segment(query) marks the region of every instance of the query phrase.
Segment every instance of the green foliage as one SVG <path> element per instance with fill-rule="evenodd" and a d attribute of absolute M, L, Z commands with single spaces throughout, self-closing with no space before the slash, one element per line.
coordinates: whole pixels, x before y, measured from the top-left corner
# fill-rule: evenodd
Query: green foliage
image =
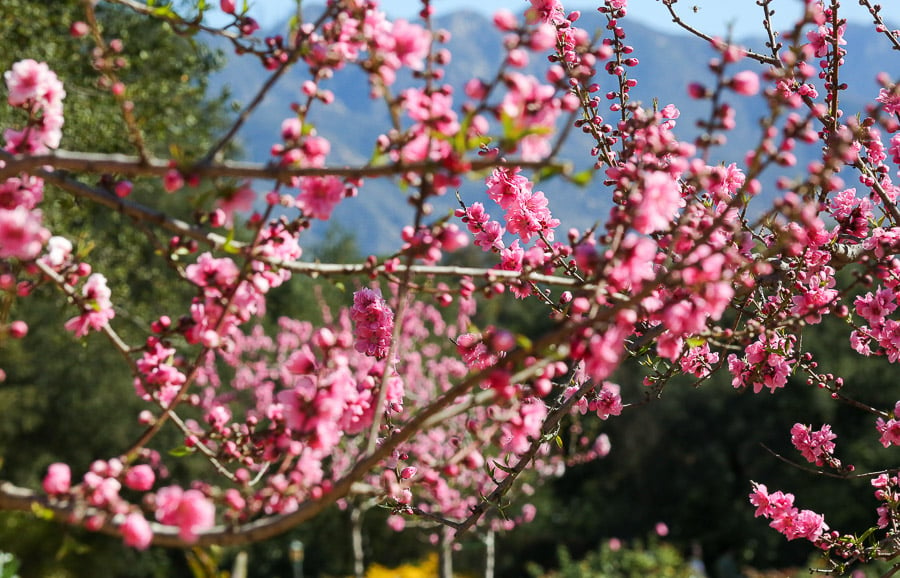
<path fill-rule="evenodd" d="M 0 322 L 20 318 L 30 325 L 26 339 L 0 342 L 0 363 L 8 377 L 0 386 L 0 453 L 2 460 L 1 478 L 37 488 L 49 462 L 67 461 L 78 477 L 96 457 L 117 455 L 137 437 L 136 416 L 146 406 L 135 397 L 129 367 L 99 334 L 78 341 L 61 326 L 77 313 L 55 287 L 43 286 L 22 305 L 9 295 L 0 304 Z M 207 99 L 207 75 L 221 64 L 219 57 L 190 39 L 173 35 L 167 25 L 148 21 L 119 6 L 98 6 L 98 18 L 106 39 L 121 38 L 126 66 L 117 72 L 135 105 L 134 114 L 149 152 L 167 154 L 171 143 L 177 142 L 182 155 L 195 157 L 210 146 L 217 131 L 225 125 L 223 98 Z M 66 91 L 62 149 L 136 154 L 114 97 L 98 85 L 98 72 L 91 67 L 92 39 L 70 37 L 70 23 L 85 19 L 81 0 L 5 0 L 0 3 L 0 36 L 6 48 L 0 52 L 0 70 L 8 70 L 14 62 L 27 58 L 47 62 L 64 83 Z M 67 193 L 48 186 L 41 206 L 47 228 L 72 240 L 76 254 L 107 278 L 115 300 L 122 305 L 113 324 L 129 343 L 140 345 L 136 338 L 167 302 L 189 303 L 189 294 L 169 289 L 178 272 L 164 265 L 158 250 L 169 242 L 166 237 L 135 227 L 127 217 L 73 198 Z M 181 553 L 138 553 L 105 536 L 96 536 L 13 513 L 0 514 L 0 543 L 21 561 L 20 576 L 178 576 L 172 560 L 184 561 Z M 189 220 L 194 209 L 183 195 L 169 195 L 138 180 L 132 196 L 139 201 Z M 9 107 L 0 107 L 0 126 L 21 126 L 25 119 Z M 183 442 L 170 432 L 160 441 L 173 448 Z M 187 458 L 178 467 L 193 467 Z"/>
<path fill-rule="evenodd" d="M 0 552 L 0 578 L 19 578 L 17 572 L 20 564 L 16 558 L 11 554 L 4 552 Z"/>
<path fill-rule="evenodd" d="M 677 548 L 670 544 L 650 538 L 645 546 L 640 540 L 631 545 L 624 545 L 617 541 L 604 543 L 597 549 L 588 553 L 582 560 L 575 561 L 564 545 L 558 548 L 559 570 L 546 573 L 540 567 L 533 565 L 528 569 L 533 578 L 640 578 L 648 576 L 672 578 L 695 578 L 702 576 L 681 553 Z"/>

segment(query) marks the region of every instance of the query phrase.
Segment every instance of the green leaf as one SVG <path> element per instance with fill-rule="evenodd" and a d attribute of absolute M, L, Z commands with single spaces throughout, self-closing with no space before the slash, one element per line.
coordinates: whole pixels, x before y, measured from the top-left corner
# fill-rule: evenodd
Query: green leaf
<path fill-rule="evenodd" d="M 588 185 L 592 180 L 595 173 L 592 169 L 587 169 L 571 176 L 571 181 L 575 184 L 580 187 L 584 187 Z"/>
<path fill-rule="evenodd" d="M 229 230 L 226 239 L 223 249 L 226 253 L 233 254 L 237 254 L 240 252 L 239 248 L 235 246 L 233 242 L 234 241 L 235 229 L 233 225 Z"/>
<path fill-rule="evenodd" d="M 515 473 L 513 468 L 508 466 L 505 466 L 501 464 L 495 460 L 493 460 L 494 465 L 499 469 L 511 475 Z"/>
<path fill-rule="evenodd" d="M 49 521 L 54 519 L 54 512 L 50 509 L 43 506 L 37 503 L 32 503 L 31 508 L 32 513 L 36 518 Z"/>
<path fill-rule="evenodd" d="M 706 339 L 699 337 L 691 337 L 686 340 L 688 346 L 693 348 L 694 347 L 700 347 L 706 343 Z"/>
<path fill-rule="evenodd" d="M 533 344 L 531 340 L 527 336 L 523 335 L 516 335 L 516 343 L 520 348 L 528 350 L 532 348 Z"/>
<path fill-rule="evenodd" d="M 175 457 L 184 457 L 194 453 L 195 449 L 185 446 L 181 446 L 172 449 L 168 451 L 168 455 Z"/>
<path fill-rule="evenodd" d="M 563 448 L 563 442 L 562 438 L 558 435 L 555 436 L 555 441 L 558 447 L 561 449 Z"/>

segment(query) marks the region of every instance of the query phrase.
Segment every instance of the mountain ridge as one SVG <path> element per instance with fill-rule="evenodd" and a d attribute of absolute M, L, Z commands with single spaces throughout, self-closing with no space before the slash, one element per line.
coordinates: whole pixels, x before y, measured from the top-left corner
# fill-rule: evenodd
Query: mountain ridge
<path fill-rule="evenodd" d="M 637 22 L 624 22 L 628 42 L 641 63 L 629 72 L 640 81 L 631 96 L 649 106 L 655 96 L 675 95 L 682 115 L 674 131 L 681 140 L 691 142 L 698 133 L 693 122 L 708 115 L 708 103 L 687 98 L 686 88 L 689 81 L 713 82 L 706 63 L 716 54 L 706 42 L 689 36 L 662 33 Z M 367 77 L 358 69 L 338 72 L 325 87 L 335 92 L 335 104 L 314 110 L 310 118 L 320 134 L 332 142 L 329 164 L 342 165 L 364 164 L 370 158 L 379 132 L 390 125 L 384 104 L 370 99 Z M 362 252 L 385 254 L 400 248 L 400 229 L 413 213 L 398 185 L 386 179 L 369 179 L 356 197 L 344 200 L 335 211 L 333 219 L 355 235 Z M 460 95 L 464 81 L 473 76 L 488 76 L 498 68 L 502 54 L 502 37 L 489 19 L 477 12 L 463 10 L 436 18 L 436 28 L 446 29 L 452 34 L 447 46 L 454 58 L 448 66 L 445 80 Z M 304 68 L 300 63 L 280 80 L 238 135 L 249 160 L 268 163 L 270 146 L 279 142 L 281 121 L 293 114 L 289 103 L 299 98 Z M 870 93 L 847 92 L 843 96 L 844 110 L 851 114 L 877 95 L 876 68 L 891 51 L 880 43 L 868 43 L 874 36 L 865 25 L 847 25 L 848 53 L 844 76 L 852 90 L 869 84 Z M 555 216 L 567 227 L 587 227 L 605 219 L 610 207 L 609 194 L 596 179 L 584 190 L 558 179 L 535 185 L 546 193 Z M 727 143 L 716 152 L 714 160 L 742 160 L 748 143 L 757 143 L 760 134 L 755 120 L 766 110 L 760 98 L 731 97 L 737 113 L 737 128 L 729 133 Z M 226 66 L 210 80 L 212 89 L 228 86 L 236 99 L 247 102 L 269 74 L 254 59 L 229 57 Z M 589 166 L 589 143 L 575 134 L 560 156 L 573 160 L 580 169 Z M 484 184 L 467 182 L 460 192 L 468 202 L 484 198 Z M 584 14 L 578 24 L 590 30 L 602 23 L 600 13 Z M 457 202 L 451 197 L 436 201 L 436 214 L 452 210 Z M 327 224 L 315 223 L 310 232 L 312 242 L 322 238 Z M 532 55 L 532 61 L 523 72 L 534 73 L 543 63 L 538 55 Z M 758 50 L 765 45 L 762 39 L 745 38 L 748 48 Z M 798 167 L 804 167 L 816 148 L 799 155 Z M 746 60 L 729 71 L 760 67 Z M 775 179 L 764 180 L 764 188 L 770 190 Z M 597 75 L 600 83 L 610 78 L 602 71 Z M 402 77 L 394 88 L 395 92 L 404 86 Z M 670 102 L 660 99 L 658 104 L 661 108 Z"/>

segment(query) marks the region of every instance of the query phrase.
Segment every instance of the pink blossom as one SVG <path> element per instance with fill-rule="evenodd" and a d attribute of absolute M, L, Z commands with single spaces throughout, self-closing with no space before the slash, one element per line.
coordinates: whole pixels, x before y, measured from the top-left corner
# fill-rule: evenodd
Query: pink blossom
<path fill-rule="evenodd" d="M 703 346 L 692 347 L 681 357 L 680 364 L 682 371 L 694 375 L 695 377 L 702 378 L 707 376 L 711 373 L 711 369 L 719 362 L 719 354 L 710 351 L 708 343 L 703 343 Z"/>
<path fill-rule="evenodd" d="M 82 288 L 81 294 L 86 306 L 83 312 L 77 317 L 73 318 L 66 322 L 65 327 L 68 331 L 73 331 L 76 337 L 82 337 L 87 334 L 90 329 L 99 330 L 105 326 L 115 315 L 111 300 L 111 292 L 107 285 L 107 281 L 104 275 L 95 272 L 88 279 Z"/>
<path fill-rule="evenodd" d="M 43 480 L 42 486 L 45 492 L 52 495 L 64 494 L 69 491 L 71 484 L 71 472 L 69 466 L 63 463 L 54 463 L 49 466 L 46 475 Z"/>
<path fill-rule="evenodd" d="M 554 23 L 561 22 L 566 18 L 563 10 L 563 6 L 560 0 L 530 0 L 531 4 L 531 8 L 526 13 L 531 19 L 536 19 L 542 22 L 550 22 Z"/>
<path fill-rule="evenodd" d="M 793 445 L 803 456 L 809 462 L 821 465 L 834 454 L 835 444 L 831 441 L 837 437 L 831 430 L 830 426 L 826 423 L 819 431 L 812 431 L 811 426 L 807 426 L 803 424 L 797 423 L 791 429 L 791 440 Z"/>
<path fill-rule="evenodd" d="M 234 14 L 236 7 L 236 0 L 220 0 L 220 7 L 223 12 L 230 14 Z"/>
<path fill-rule="evenodd" d="M 29 175 L 21 175 L 21 177 L 12 177 L 0 184 L 0 208 L 5 209 L 14 209 L 20 206 L 31 211 L 43 200 L 43 190 L 44 180 L 37 177 L 33 177 Z"/>
<path fill-rule="evenodd" d="M 233 216 L 235 212 L 248 212 L 252 210 L 256 195 L 255 191 L 250 186 L 248 182 L 231 191 L 228 195 L 218 198 L 216 203 L 218 207 L 224 211 L 226 216 L 225 225 L 230 226 L 233 222 Z"/>
<path fill-rule="evenodd" d="M 410 23 L 402 19 L 393 21 L 390 33 L 394 42 L 393 50 L 389 53 L 396 57 L 400 64 L 416 70 L 424 69 L 424 60 L 427 55 L 431 42 L 431 35 L 426 29 L 419 25 Z"/>
<path fill-rule="evenodd" d="M 42 226 L 42 215 L 38 210 L 28 211 L 23 205 L 10 210 L 0 208 L 0 258 L 13 258 L 23 260 L 31 260 L 39 255 L 43 246 L 50 237 L 49 231 Z"/>
<path fill-rule="evenodd" d="M 149 523 L 141 513 L 133 512 L 127 516 L 120 529 L 122 534 L 124 543 L 139 550 L 144 550 L 148 548 L 152 542 L 153 534 L 151 527 Z"/>
<path fill-rule="evenodd" d="M 521 170 L 519 167 L 499 167 L 494 169 L 485 181 L 488 188 L 487 192 L 489 197 L 497 203 L 503 210 L 508 210 L 518 203 L 520 197 L 531 192 L 532 184 L 527 178 L 519 174 Z"/>
<path fill-rule="evenodd" d="M 151 489 L 155 480 L 155 475 L 151 466 L 144 464 L 140 464 L 129 469 L 125 478 L 125 485 L 129 488 L 139 491 L 147 491 Z"/>
<path fill-rule="evenodd" d="M 366 355 L 378 358 L 384 358 L 388 353 L 392 338 L 394 316 L 392 311 L 382 297 L 380 291 L 367 288 L 354 292 L 354 303 L 350 313 L 355 326 L 354 331 L 356 339 L 356 350 Z"/>
<path fill-rule="evenodd" d="M 196 541 L 199 533 L 214 526 L 215 510 L 214 506 L 202 492 L 193 489 L 184 491 L 178 486 L 169 486 L 160 489 L 156 495 L 156 517 L 159 522 L 169 525 L 178 526 L 180 538 L 189 543 Z"/>
<path fill-rule="evenodd" d="M 182 175 L 178 170 L 173 168 L 166 172 L 163 178 L 163 186 L 167 193 L 172 193 L 184 187 L 185 183 L 184 177 Z"/>
<path fill-rule="evenodd" d="M 597 394 L 596 398 L 589 402 L 589 409 L 596 412 L 599 418 L 604 420 L 611 416 L 617 416 L 621 414 L 623 406 L 620 394 L 620 386 L 616 384 L 608 382 L 604 382 L 601 389 Z"/>
<path fill-rule="evenodd" d="M 886 421 L 879 417 L 876 421 L 876 428 L 881 435 L 879 440 L 885 448 L 886 448 L 892 445 L 900 446 L 900 421 L 893 418 Z"/>
<path fill-rule="evenodd" d="M 753 96 L 759 92 L 760 84 L 758 75 L 752 71 L 742 71 L 735 74 L 731 81 L 731 88 L 737 93 L 746 96 Z"/>
<path fill-rule="evenodd" d="M 667 173 L 659 171 L 651 171 L 644 176 L 633 223 L 634 229 L 643 234 L 648 234 L 669 228 L 677 210 L 683 205 L 679 186 L 676 180 Z"/>
<path fill-rule="evenodd" d="M 888 114 L 900 114 L 900 89 L 896 86 L 891 89 L 884 88 L 880 89 L 879 94 L 876 100 L 882 104 L 884 111 Z"/>
<path fill-rule="evenodd" d="M 13 106 L 22 106 L 33 101 L 42 107 L 54 108 L 60 106 L 65 93 L 55 73 L 50 70 L 47 64 L 28 59 L 13 64 L 11 70 L 4 73 L 4 78 L 9 92 L 8 99 L 9 104 Z"/>
<path fill-rule="evenodd" d="M 297 206 L 303 210 L 305 216 L 322 220 L 327 220 L 331 217 L 331 213 L 344 196 L 345 187 L 340 178 L 333 176 L 323 177 L 305 177 L 301 179 L 301 191 L 297 199 Z"/>

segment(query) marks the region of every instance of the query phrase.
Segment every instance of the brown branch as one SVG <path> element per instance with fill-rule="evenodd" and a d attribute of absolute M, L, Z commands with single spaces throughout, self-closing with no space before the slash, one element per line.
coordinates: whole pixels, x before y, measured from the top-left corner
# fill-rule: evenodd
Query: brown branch
<path fill-rule="evenodd" d="M 378 177 L 392 176 L 411 172 L 421 174 L 448 170 L 442 163 L 431 161 L 411 163 L 396 163 L 377 165 L 316 167 L 292 167 L 270 164 L 227 161 L 181 165 L 178 170 L 187 175 L 204 178 L 226 177 L 230 178 L 287 181 L 292 177 L 313 176 L 335 176 L 349 178 Z M 23 172 L 29 173 L 47 166 L 74 172 L 162 177 L 172 169 L 172 161 L 168 159 L 150 158 L 143 160 L 138 157 L 120 154 L 105 154 L 75 151 L 57 150 L 51 153 L 40 155 L 11 155 L 7 153 L 0 155 L 6 164 L 0 171 L 0 181 Z M 524 169 L 538 170 L 549 166 L 565 170 L 569 165 L 545 160 L 537 161 L 485 159 L 478 158 L 467 162 L 468 172 L 475 172 L 497 167 L 520 167 Z"/>
<path fill-rule="evenodd" d="M 531 446 L 524 454 L 520 456 L 518 462 L 509 470 L 507 475 L 488 496 L 484 497 L 472 510 L 471 514 L 455 528 L 457 536 L 475 525 L 481 517 L 509 491 L 517 478 L 534 458 L 542 445 L 546 442 L 544 437 L 555 431 L 563 417 L 568 414 L 574 404 L 595 386 L 592 380 L 588 380 L 567 400 L 548 415 L 544 422 L 541 431 L 543 436 L 532 441 Z"/>
<path fill-rule="evenodd" d="M 198 16 L 195 20 L 186 20 L 180 17 L 165 16 L 161 18 L 159 14 L 145 4 L 132 0 L 105 0 L 108 2 L 124 6 L 139 14 L 150 16 L 159 19 L 163 19 L 173 24 L 187 26 L 216 36 L 220 36 L 228 39 L 234 41 L 241 39 L 241 35 L 221 28 L 204 25 Z"/>
<path fill-rule="evenodd" d="M 668 10 L 672 18 L 672 22 L 693 35 L 712 43 L 714 42 L 714 38 L 686 23 L 674 9 L 675 0 L 662 0 Z M 778 66 L 780 62 L 775 58 L 745 49 L 746 56 L 763 64 Z"/>

